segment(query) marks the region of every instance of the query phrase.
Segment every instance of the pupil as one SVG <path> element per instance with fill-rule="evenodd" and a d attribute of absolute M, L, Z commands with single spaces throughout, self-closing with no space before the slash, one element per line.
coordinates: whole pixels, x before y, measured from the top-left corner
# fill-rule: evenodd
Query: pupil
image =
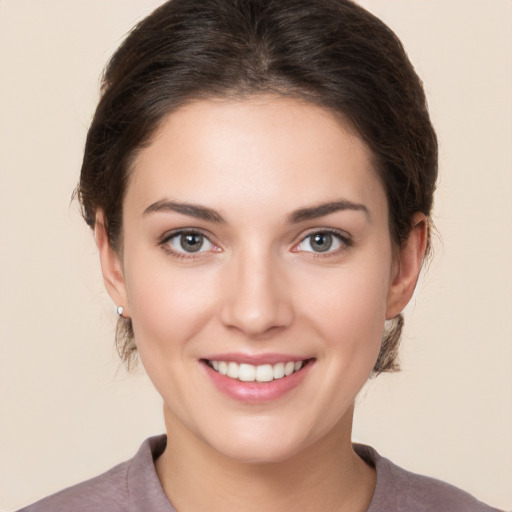
<path fill-rule="evenodd" d="M 182 235 L 181 239 L 180 244 L 183 249 L 188 252 L 197 252 L 201 248 L 203 241 L 203 236 L 198 234 L 185 234 L 187 235 Z"/>
<path fill-rule="evenodd" d="M 332 245 L 332 235 L 328 233 L 318 233 L 313 236 L 311 243 L 312 248 L 317 252 L 324 252 L 330 249 Z"/>

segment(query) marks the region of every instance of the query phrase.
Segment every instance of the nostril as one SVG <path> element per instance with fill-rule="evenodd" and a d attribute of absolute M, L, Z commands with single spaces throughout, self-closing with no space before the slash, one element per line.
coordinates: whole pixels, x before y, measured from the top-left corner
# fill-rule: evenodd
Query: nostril
<path fill-rule="evenodd" d="M 229 275 L 225 275 L 220 300 L 222 300 L 221 313 L 221 320 L 226 327 L 235 328 L 249 336 L 256 337 L 273 333 L 290 325 L 293 320 L 293 310 L 291 297 L 278 261 L 263 253 L 258 246 L 257 250 L 245 247 L 238 251 L 235 260 L 231 262 Z M 255 244 L 253 239 L 250 244 Z"/>
<path fill-rule="evenodd" d="M 271 307 L 267 304 L 258 308 L 254 304 L 249 305 L 239 302 L 224 307 L 222 317 L 223 323 L 228 327 L 237 329 L 251 336 L 257 336 L 265 334 L 272 333 L 287 327 L 291 322 L 292 315 L 284 311 L 284 306 L 275 305 Z"/>

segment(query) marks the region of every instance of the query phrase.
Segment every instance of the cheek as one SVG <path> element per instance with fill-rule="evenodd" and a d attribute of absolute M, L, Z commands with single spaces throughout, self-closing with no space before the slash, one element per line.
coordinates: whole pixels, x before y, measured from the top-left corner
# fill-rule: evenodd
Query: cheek
<path fill-rule="evenodd" d="M 304 295 L 304 304 L 309 310 L 308 316 L 327 341 L 329 350 L 344 351 L 344 357 L 347 361 L 359 358 L 370 360 L 377 357 L 380 347 L 386 314 L 386 302 L 389 279 L 389 265 L 370 259 L 341 269 Z"/>
<path fill-rule="evenodd" d="M 141 352 L 148 346 L 160 353 L 185 349 L 185 342 L 202 329 L 210 317 L 214 304 L 214 286 L 211 273 L 195 268 L 177 269 L 164 258 L 153 258 L 153 261 L 144 261 L 144 255 L 133 253 L 132 260 L 126 262 L 125 271 L 128 299 L 137 346 Z"/>

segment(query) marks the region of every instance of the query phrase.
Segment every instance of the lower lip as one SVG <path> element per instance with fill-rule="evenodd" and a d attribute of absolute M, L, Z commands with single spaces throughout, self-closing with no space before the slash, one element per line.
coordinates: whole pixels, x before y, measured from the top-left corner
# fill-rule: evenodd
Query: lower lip
<path fill-rule="evenodd" d="M 268 382 L 245 382 L 230 378 L 212 369 L 206 362 L 202 361 L 208 375 L 217 389 L 231 398 L 240 401 L 248 403 L 260 403 L 269 402 L 280 399 L 298 386 L 306 376 L 314 362 L 311 359 L 307 364 L 298 371 L 288 376 Z"/>

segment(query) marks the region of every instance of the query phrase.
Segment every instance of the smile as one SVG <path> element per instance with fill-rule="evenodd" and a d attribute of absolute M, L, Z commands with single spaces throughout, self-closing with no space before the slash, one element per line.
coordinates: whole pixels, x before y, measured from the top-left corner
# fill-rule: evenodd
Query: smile
<path fill-rule="evenodd" d="M 207 360 L 206 363 L 214 370 L 219 373 L 232 379 L 244 382 L 268 382 L 290 376 L 301 369 L 308 361 L 295 361 L 281 362 L 274 364 L 253 365 L 244 363 L 240 364 L 232 361 L 225 361 Z"/>

